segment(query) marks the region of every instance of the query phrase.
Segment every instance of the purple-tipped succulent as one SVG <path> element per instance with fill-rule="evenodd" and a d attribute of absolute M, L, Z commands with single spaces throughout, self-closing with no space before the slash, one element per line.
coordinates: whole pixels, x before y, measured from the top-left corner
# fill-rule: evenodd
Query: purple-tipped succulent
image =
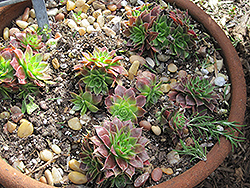
<path fill-rule="evenodd" d="M 160 89 L 161 82 L 160 81 L 157 85 L 156 82 L 156 75 L 148 71 L 144 71 L 139 75 L 137 76 L 136 87 L 141 93 L 142 95 L 146 97 L 146 106 L 155 104 L 163 93 Z"/>
<path fill-rule="evenodd" d="M 11 41 L 10 42 L 13 46 L 17 48 L 22 47 L 20 48 L 26 49 L 28 45 L 29 46 L 35 51 L 38 52 L 38 50 L 44 47 L 45 45 L 42 41 L 42 36 L 38 35 L 37 33 L 32 31 L 33 32 L 19 33 L 15 33 L 15 37 L 12 37 Z"/>
<path fill-rule="evenodd" d="M 15 55 L 15 56 L 10 63 L 16 72 L 15 75 L 18 79 L 19 84 L 27 84 L 29 80 L 30 81 L 34 82 L 37 86 L 44 86 L 44 82 L 45 82 L 51 78 L 50 76 L 45 73 L 48 67 L 47 63 L 42 61 L 43 57 L 42 53 L 37 53 L 33 56 L 33 51 L 29 45 L 28 45 L 24 54 L 20 49 L 16 49 L 13 51 Z"/>
<path fill-rule="evenodd" d="M 134 50 L 139 50 L 139 52 L 140 56 L 144 51 L 150 52 L 149 53 L 153 58 L 153 54 L 158 50 L 152 45 L 152 41 L 157 37 L 159 33 L 157 32 L 152 31 L 152 27 L 160 12 L 160 6 L 156 6 L 158 7 L 155 7 L 151 10 L 145 9 L 138 17 L 134 16 L 131 16 L 128 23 L 127 28 L 124 32 L 124 33 L 129 39 L 127 46 L 131 47 L 133 51 Z"/>
<path fill-rule="evenodd" d="M 132 120 L 134 123 L 137 123 L 137 117 L 139 117 L 143 116 L 146 111 L 142 108 L 145 105 L 146 101 L 146 97 L 142 95 L 135 97 L 135 93 L 132 88 L 128 89 L 122 86 L 118 85 L 115 89 L 115 91 L 114 95 L 110 95 L 105 99 L 105 103 L 107 106 L 108 111 L 115 117 L 117 117 L 122 121 Z"/>
<path fill-rule="evenodd" d="M 207 79 L 194 75 L 196 76 L 185 77 L 181 78 L 179 83 L 178 81 L 175 86 L 172 87 L 172 92 L 171 90 L 168 94 L 169 100 L 173 101 L 178 104 L 183 108 L 192 108 L 193 112 L 198 112 L 198 113 L 202 112 L 204 114 L 206 110 L 207 109 L 208 109 L 213 112 L 215 109 L 215 104 L 217 104 L 216 98 L 217 99 L 220 97 L 215 93 L 214 88 L 215 90 L 215 85 L 210 83 Z"/>
<path fill-rule="evenodd" d="M 127 72 L 125 68 L 120 64 L 120 60 L 124 59 L 123 58 L 122 56 L 118 56 L 114 57 L 116 51 L 114 50 L 110 52 L 107 51 L 109 50 L 105 47 L 101 48 L 95 48 L 92 54 L 84 52 L 81 54 L 84 56 L 84 60 L 79 64 L 74 67 L 74 70 L 80 70 L 84 67 L 92 70 L 92 69 L 96 67 L 99 68 L 105 68 L 106 72 L 113 75 L 116 77 L 120 74 L 125 75 L 127 75 Z"/>
<path fill-rule="evenodd" d="M 100 161 L 103 161 L 103 166 L 101 170 L 105 175 L 103 179 L 107 179 L 113 176 L 117 177 L 119 175 L 125 174 L 131 179 L 135 173 L 135 169 L 142 169 L 144 165 L 150 164 L 148 160 L 149 158 L 145 149 L 145 145 L 148 143 L 148 139 L 142 136 L 142 128 L 135 128 L 131 121 L 126 121 L 122 122 L 117 117 L 112 121 L 104 121 L 103 126 L 95 126 L 97 136 L 94 136 L 89 139 L 94 143 L 95 147 L 94 153 L 99 157 Z"/>

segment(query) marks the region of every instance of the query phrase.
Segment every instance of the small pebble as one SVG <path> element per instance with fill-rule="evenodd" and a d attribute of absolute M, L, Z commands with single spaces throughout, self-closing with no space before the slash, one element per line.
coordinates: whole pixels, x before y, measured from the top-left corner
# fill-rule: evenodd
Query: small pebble
<path fill-rule="evenodd" d="M 67 11 L 69 11 L 74 10 L 76 6 L 74 2 L 70 0 L 68 0 L 66 6 Z"/>
<path fill-rule="evenodd" d="M 87 29 L 88 26 L 90 26 L 90 24 L 87 19 L 83 19 L 82 21 L 81 19 L 80 25 L 81 27 L 85 27 Z"/>
<path fill-rule="evenodd" d="M 82 7 L 85 3 L 87 1 L 83 0 L 77 0 L 75 3 L 76 7 Z"/>
<path fill-rule="evenodd" d="M 86 30 L 89 34 L 96 31 L 94 27 L 92 26 L 94 25 L 89 25 Z"/>
<path fill-rule="evenodd" d="M 61 152 L 61 150 L 59 146 L 55 144 L 52 144 L 51 147 L 52 151 L 57 154 L 60 154 Z"/>
<path fill-rule="evenodd" d="M 108 27 L 104 27 L 102 28 L 106 35 L 113 38 L 117 35 L 116 34 L 113 30 Z"/>
<path fill-rule="evenodd" d="M 219 60 L 216 60 L 217 70 L 220 71 L 222 69 L 223 65 L 223 59 Z"/>
<path fill-rule="evenodd" d="M 20 30 L 17 28 L 11 28 L 9 31 L 10 36 L 14 36 L 15 33 L 20 33 Z"/>
<path fill-rule="evenodd" d="M 87 13 L 88 9 L 89 11 L 90 6 L 87 4 L 85 4 L 81 7 L 80 7 L 83 13 Z"/>
<path fill-rule="evenodd" d="M 163 54 L 158 54 L 157 57 L 158 60 L 162 62 L 167 62 L 170 58 L 171 57 Z"/>
<path fill-rule="evenodd" d="M 141 65 L 145 64 L 146 62 L 146 60 L 142 57 L 138 55 L 134 55 L 130 56 L 129 60 L 130 58 L 130 63 L 133 63 L 135 61 L 139 61 Z"/>
<path fill-rule="evenodd" d="M 152 125 L 150 124 L 151 123 L 145 120 L 139 122 L 139 126 L 142 127 L 147 130 L 150 130 Z"/>
<path fill-rule="evenodd" d="M 28 136 L 32 134 L 34 129 L 32 123 L 31 123 L 25 119 L 21 119 L 20 122 L 21 124 L 19 128 L 18 127 L 18 131 L 17 133 L 18 137 L 23 138 Z"/>
<path fill-rule="evenodd" d="M 173 151 L 170 151 L 167 155 L 167 160 L 171 166 L 172 165 L 178 163 L 180 161 L 180 157 L 178 153 L 178 152 L 171 150 Z"/>
<path fill-rule="evenodd" d="M 76 29 L 77 27 L 77 25 L 74 20 L 70 19 L 68 19 L 68 21 L 67 25 L 72 29 Z"/>
<path fill-rule="evenodd" d="M 53 183 L 59 183 L 63 180 L 62 176 L 60 172 L 56 167 L 52 167 L 52 171 Z"/>
<path fill-rule="evenodd" d="M 28 7 L 27 7 L 24 12 L 22 16 L 22 21 L 27 21 L 29 17 L 30 8 Z"/>
<path fill-rule="evenodd" d="M 53 185 L 54 181 L 53 183 L 53 177 L 51 171 L 47 169 L 48 170 L 45 170 L 44 174 L 46 178 L 47 182 L 49 185 Z"/>
<path fill-rule="evenodd" d="M 183 70 L 180 70 L 178 73 L 178 77 L 179 81 L 181 78 L 185 78 L 187 76 L 187 72 Z"/>
<path fill-rule="evenodd" d="M 209 71 L 206 69 L 201 69 L 201 73 L 207 75 L 209 74 Z"/>
<path fill-rule="evenodd" d="M 30 17 L 35 18 L 36 18 L 35 11 L 34 9 L 31 9 L 29 12 Z"/>
<path fill-rule="evenodd" d="M 215 85 L 220 86 L 220 87 L 225 85 L 226 82 L 224 78 L 222 77 L 217 77 L 217 79 L 216 77 L 214 81 Z"/>
<path fill-rule="evenodd" d="M 98 16 L 102 15 L 101 9 L 99 9 L 95 11 L 92 13 L 92 15 L 96 20 L 98 17 Z"/>
<path fill-rule="evenodd" d="M 47 181 L 45 177 L 43 176 L 41 176 L 39 180 L 41 182 L 47 184 Z"/>
<path fill-rule="evenodd" d="M 3 36 L 4 40 L 8 40 L 10 36 L 10 31 L 8 27 L 5 27 L 3 32 Z"/>
<path fill-rule="evenodd" d="M 127 2 L 127 1 L 122 1 L 121 4 L 121 6 L 125 7 L 125 5 L 126 7 L 128 3 Z"/>
<path fill-rule="evenodd" d="M 137 76 L 137 72 L 140 65 L 140 62 L 136 60 L 137 61 L 134 61 L 129 69 L 128 73 L 129 75 L 129 79 L 133 80 L 131 79 L 133 79 L 136 74 Z"/>
<path fill-rule="evenodd" d="M 87 19 L 87 21 L 91 24 L 93 24 L 95 20 L 96 19 L 92 16 L 89 16 Z"/>
<path fill-rule="evenodd" d="M 135 181 L 134 182 L 134 187 L 137 187 L 135 188 L 143 186 L 148 179 L 149 177 L 149 172 L 145 172 L 145 173 L 137 177 Z"/>
<path fill-rule="evenodd" d="M 23 29 L 28 28 L 26 27 L 30 24 L 25 21 L 19 20 L 17 20 L 16 23 L 19 27 Z"/>
<path fill-rule="evenodd" d="M 164 93 L 168 93 L 169 92 L 171 88 L 170 84 L 162 84 L 160 87 L 160 91 L 162 91 Z"/>
<path fill-rule="evenodd" d="M 212 73 L 214 70 L 214 65 L 212 65 L 206 68 L 208 72 Z"/>
<path fill-rule="evenodd" d="M 55 17 L 55 20 L 58 21 L 63 21 L 65 17 L 66 16 L 62 13 L 58 13 Z"/>
<path fill-rule="evenodd" d="M 173 172 L 172 168 L 168 168 L 162 167 L 161 169 L 163 170 L 161 171 L 168 175 L 174 174 L 173 173 Z"/>
<path fill-rule="evenodd" d="M 111 14 L 111 11 L 107 9 L 108 10 L 105 10 L 101 13 L 105 16 L 107 16 Z"/>
<path fill-rule="evenodd" d="M 152 126 L 151 129 L 153 131 L 155 135 L 159 136 L 161 133 L 161 128 L 158 126 Z"/>
<path fill-rule="evenodd" d="M 73 171 L 69 173 L 68 176 L 69 180 L 75 184 L 83 184 L 87 183 L 87 177 L 83 174 L 79 172 L 75 171 Z"/>
<path fill-rule="evenodd" d="M 83 19 L 87 19 L 88 17 L 89 16 L 85 13 L 83 13 L 79 16 Z"/>
<path fill-rule="evenodd" d="M 45 161 L 49 161 L 49 160 L 53 159 L 53 154 L 50 150 L 46 149 L 44 151 L 43 149 L 40 153 L 40 156 L 41 160 Z"/>
<path fill-rule="evenodd" d="M 103 16 L 101 15 L 100 14 L 97 18 L 97 22 L 101 28 L 104 26 L 105 22 L 105 20 Z"/>
<path fill-rule="evenodd" d="M 91 119 L 91 117 L 86 114 L 85 114 L 81 116 L 80 119 L 80 123 L 84 125 L 88 123 Z"/>
<path fill-rule="evenodd" d="M 79 130 L 83 127 L 82 126 L 79 119 L 76 117 L 73 118 L 68 121 L 68 125 L 71 129 L 75 130 Z"/>
<path fill-rule="evenodd" d="M 40 100 L 39 105 L 43 110 L 47 110 L 48 108 L 48 107 L 45 101 L 41 101 Z"/>
<path fill-rule="evenodd" d="M 150 67 L 154 68 L 155 64 L 154 59 L 153 61 L 150 57 L 146 57 L 146 61 Z"/>
<path fill-rule="evenodd" d="M 83 36 L 86 32 L 86 28 L 84 27 L 79 27 L 78 33 L 79 31 L 80 36 Z"/>
<path fill-rule="evenodd" d="M 59 62 L 57 58 L 55 58 L 52 60 L 52 64 L 55 69 L 58 69 L 60 66 Z"/>
<path fill-rule="evenodd" d="M 168 65 L 168 71 L 172 72 L 170 73 L 175 73 L 177 70 L 178 69 L 176 65 L 172 63 Z"/>
<path fill-rule="evenodd" d="M 98 1 L 94 1 L 92 4 L 92 5 L 96 11 L 97 10 L 100 9 L 105 10 L 106 9 L 105 4 L 102 3 Z"/>
<path fill-rule="evenodd" d="M 162 176 L 162 169 L 158 167 L 154 169 L 151 174 L 151 178 L 156 182 L 160 180 Z"/>
<path fill-rule="evenodd" d="M 73 170 L 78 172 L 82 172 L 82 170 L 78 167 L 80 166 L 80 162 L 75 159 L 71 159 L 68 163 L 69 164 L 69 168 Z"/>
<path fill-rule="evenodd" d="M 10 117 L 10 113 L 7 111 L 3 111 L 5 112 L 0 113 L 0 119 L 9 119 Z"/>
<path fill-rule="evenodd" d="M 16 124 L 9 121 L 7 123 L 7 128 L 8 132 L 12 133 L 16 128 L 18 126 Z"/>
<path fill-rule="evenodd" d="M 115 4 L 109 4 L 107 7 L 109 10 L 113 12 L 114 11 L 118 8 L 117 7 Z"/>
<path fill-rule="evenodd" d="M 49 9 L 47 12 L 48 16 L 56 16 L 59 10 L 56 8 L 52 8 L 54 9 Z"/>

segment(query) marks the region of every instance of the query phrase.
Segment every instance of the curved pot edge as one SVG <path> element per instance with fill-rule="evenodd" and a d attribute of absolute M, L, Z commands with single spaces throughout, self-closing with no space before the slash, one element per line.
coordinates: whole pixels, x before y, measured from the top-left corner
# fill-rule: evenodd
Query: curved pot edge
<path fill-rule="evenodd" d="M 19 15 L 23 14 L 25 8 L 27 7 L 31 7 L 31 5 L 32 5 L 30 0 L 26 1 L 15 4 L 2 7 L 0 7 L 0 36 L 2 36 L 2 33 L 4 29 L 5 28 L 3 27 L 10 26 L 11 21 L 18 17 Z M 11 14 L 14 12 L 16 14 Z"/>
<path fill-rule="evenodd" d="M 229 40 L 219 26 L 204 12 L 198 7 L 188 0 L 165 0 L 170 3 L 175 3 L 179 7 L 183 9 L 188 9 L 189 13 L 199 22 L 203 24 L 210 33 L 215 38 L 222 49 L 228 68 L 232 85 L 232 98 L 231 109 L 229 117 L 229 121 L 236 121 L 242 124 L 244 120 L 246 105 L 246 88 L 243 70 L 237 53 Z M 202 181 L 220 165 L 231 150 L 231 144 L 223 137 L 220 144 L 217 143 L 207 155 L 208 160 L 206 162 L 202 161 L 197 164 L 189 170 L 178 176 L 153 187 L 156 188 L 179 187 L 193 187 Z M 52 187 L 41 183 L 27 176 L 16 170 L 6 163 L 4 160 L 0 159 L 0 182 L 7 188 L 26 188 L 30 187 L 34 188 L 43 187 Z M 0 8 L 0 23 L 1 21 L 0 31 L 2 34 L 3 27 L 7 26 L 9 22 L 17 16 L 8 17 L 4 20 L 1 20 L 3 14 L 6 16 L 8 11 L 13 10 L 16 5 L 8 6 Z M 31 5 L 29 1 L 27 2 L 19 3 L 14 15 L 21 15 L 26 7 Z"/>

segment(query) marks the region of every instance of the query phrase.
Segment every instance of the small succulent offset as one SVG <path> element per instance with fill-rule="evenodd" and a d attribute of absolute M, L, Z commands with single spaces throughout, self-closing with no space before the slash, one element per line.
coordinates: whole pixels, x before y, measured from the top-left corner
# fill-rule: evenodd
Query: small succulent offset
<path fill-rule="evenodd" d="M 96 106 L 97 104 L 101 102 L 102 96 L 100 95 L 91 94 L 90 92 L 83 92 L 82 88 L 80 86 L 79 91 L 80 89 L 80 93 L 78 96 L 76 93 L 70 92 L 70 93 L 73 98 L 71 101 L 74 105 L 72 109 L 72 110 L 77 111 L 81 110 L 80 114 L 83 115 L 86 113 L 87 109 L 88 109 L 92 112 L 97 112 L 99 110 Z"/>
<path fill-rule="evenodd" d="M 11 39 L 10 43 L 15 47 L 17 48 L 20 47 L 25 50 L 28 47 L 26 46 L 30 46 L 35 52 L 39 52 L 37 51 L 45 46 L 45 45 L 42 41 L 42 36 L 38 35 L 37 33 L 33 31 L 29 32 L 28 31 L 25 33 L 15 33 L 15 37 Z"/>
<path fill-rule="evenodd" d="M 52 78 L 47 74 L 44 72 L 48 69 L 48 65 L 47 63 L 42 61 L 43 57 L 42 53 L 38 53 L 33 56 L 33 51 L 29 45 L 28 45 L 24 54 L 23 53 L 20 49 L 16 49 L 12 52 L 14 52 L 15 56 L 10 63 L 16 72 L 15 75 L 18 79 L 19 84 L 27 84 L 28 80 L 34 83 L 38 86 L 44 86 L 44 82 L 48 82 L 47 81 Z"/>
<path fill-rule="evenodd" d="M 161 83 L 160 81 L 157 85 L 156 82 L 156 75 L 147 71 L 143 71 L 138 77 L 137 75 L 136 88 L 142 93 L 140 94 L 146 97 L 146 106 L 149 106 L 155 104 L 158 100 L 163 94 L 163 92 L 159 90 L 160 88 Z"/>
<path fill-rule="evenodd" d="M 145 149 L 145 145 L 148 143 L 148 139 L 142 136 L 142 128 L 135 128 L 131 121 L 121 121 L 117 118 L 114 118 L 113 121 L 104 121 L 103 126 L 95 126 L 97 136 L 94 136 L 89 139 L 94 143 L 95 147 L 94 153 L 99 157 L 100 161 L 103 161 L 103 166 L 101 170 L 103 171 L 105 175 L 102 181 L 112 178 L 126 175 L 130 179 L 132 179 L 136 169 L 142 169 L 144 165 L 150 164 L 148 160 L 149 158 Z"/>
<path fill-rule="evenodd" d="M 215 85 L 210 83 L 208 79 L 200 77 L 196 75 L 193 76 L 187 77 L 182 77 L 179 82 L 177 82 L 175 86 L 172 87 L 172 92 L 171 90 L 168 94 L 169 100 L 173 101 L 180 105 L 183 108 L 192 108 L 193 112 L 205 112 L 206 109 L 209 109 L 212 113 L 215 109 L 215 104 L 217 104 L 217 99 L 219 99 L 219 96 L 215 93 L 214 88 L 215 90 Z"/>
<path fill-rule="evenodd" d="M 89 68 L 87 69 L 92 69 L 96 67 L 99 68 L 105 68 L 106 72 L 113 75 L 116 77 L 120 74 L 123 75 L 127 75 L 127 72 L 125 68 L 120 64 L 120 60 L 124 59 L 123 58 L 122 56 L 116 56 L 114 59 L 115 53 L 116 51 L 114 50 L 110 52 L 107 51 L 109 50 L 105 47 L 101 48 L 95 48 L 92 54 L 84 52 L 81 54 L 84 56 L 84 60 L 81 63 L 81 64 L 75 66 L 75 69 L 80 69 L 84 67 Z"/>
<path fill-rule="evenodd" d="M 158 50 L 152 45 L 152 41 L 156 38 L 159 33 L 152 31 L 152 27 L 160 11 L 160 7 L 158 6 L 156 7 L 155 7 L 151 10 L 146 9 L 137 17 L 131 16 L 128 23 L 127 28 L 124 32 L 124 33 L 129 39 L 127 46 L 132 47 L 132 50 L 139 50 L 139 51 L 140 56 L 144 51 L 148 51 L 153 58 L 153 54 Z"/>
<path fill-rule="evenodd" d="M 105 103 L 107 106 L 108 111 L 115 117 L 119 118 L 122 121 L 132 120 L 134 123 L 137 123 L 137 117 L 139 117 L 143 116 L 146 111 L 142 108 L 145 105 L 146 101 L 146 97 L 142 95 L 135 97 L 135 93 L 132 88 L 128 89 L 122 86 L 118 85 L 115 89 L 115 91 L 114 95 L 110 95 L 105 99 Z"/>
<path fill-rule="evenodd" d="M 95 67 L 91 70 L 83 68 L 81 70 L 76 76 L 80 75 L 79 74 L 83 76 L 81 79 L 86 85 L 85 89 L 87 90 L 85 91 L 92 91 L 96 94 L 101 94 L 99 93 L 107 94 L 108 92 L 108 85 L 110 85 L 113 83 L 114 79 L 112 75 L 107 73 L 104 68 L 99 68 L 99 69 Z M 75 70 L 77 70 L 76 68 Z"/>
<path fill-rule="evenodd" d="M 12 58 L 12 54 L 8 51 L 5 51 L 0 54 L 0 92 L 4 98 L 8 98 L 8 91 L 15 89 L 16 84 L 14 83 L 15 79 L 14 76 L 14 72 L 13 68 L 10 63 Z"/>

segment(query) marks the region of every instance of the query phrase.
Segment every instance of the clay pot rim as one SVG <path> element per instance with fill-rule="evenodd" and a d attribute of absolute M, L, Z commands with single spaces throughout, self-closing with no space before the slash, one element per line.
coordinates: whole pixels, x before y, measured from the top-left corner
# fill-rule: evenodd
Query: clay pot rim
<path fill-rule="evenodd" d="M 172 4 L 176 4 L 179 8 L 188 10 L 190 15 L 204 26 L 211 35 L 215 38 L 222 50 L 222 53 L 228 69 L 232 86 L 232 99 L 229 117 L 228 121 L 236 121 L 243 125 L 246 107 L 246 86 L 242 66 L 236 51 L 227 37 L 221 29 L 206 13 L 193 3 L 187 0 L 165 0 Z M 193 187 L 198 184 L 211 174 L 224 160 L 231 150 L 231 144 L 222 136 L 220 144 L 217 143 L 208 154 L 206 162 L 202 161 L 198 162 L 195 166 L 180 175 L 158 185 L 154 186 L 154 188 L 181 187 L 183 188 L 188 187 Z M 4 160 L 0 159 L 0 182 L 7 188 L 36 188 L 40 187 L 47 188 L 51 188 L 51 186 L 42 183 L 27 176 L 16 170 L 5 162 Z M 31 3 L 24 2 L 13 5 L 0 8 L 0 15 L 6 15 L 7 11 L 11 9 L 15 6 L 19 6 L 22 11 Z M 1 32 L 3 28 L 0 28 Z"/>

